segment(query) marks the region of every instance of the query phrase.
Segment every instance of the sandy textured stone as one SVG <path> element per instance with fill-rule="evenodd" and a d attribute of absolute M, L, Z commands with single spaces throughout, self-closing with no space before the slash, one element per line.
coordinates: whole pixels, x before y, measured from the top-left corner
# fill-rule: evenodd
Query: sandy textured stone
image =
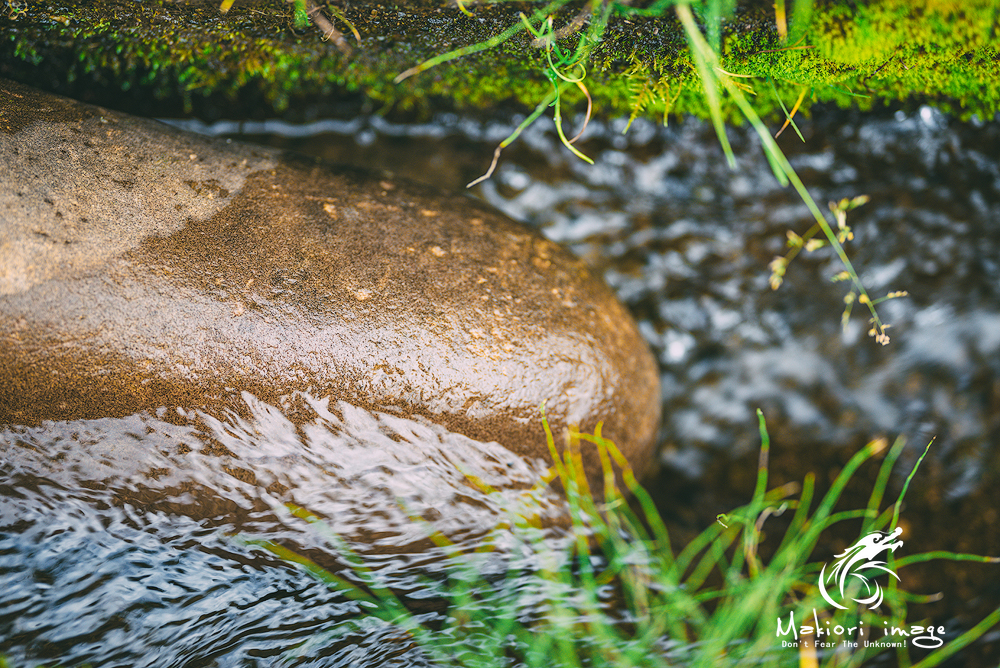
<path fill-rule="evenodd" d="M 543 401 L 556 428 L 571 423 L 589 431 L 599 421 L 639 470 L 651 464 L 660 411 L 656 364 L 626 310 L 582 262 L 542 236 L 471 199 L 256 148 L 188 134 L 159 124 L 47 95 L 0 80 L 0 423 L 36 424 L 43 420 L 120 416 L 164 406 L 211 409 L 241 404 L 244 390 L 270 403 L 298 390 L 404 415 L 420 415 L 475 439 L 494 440 L 525 456 L 548 458 L 537 409 Z"/>

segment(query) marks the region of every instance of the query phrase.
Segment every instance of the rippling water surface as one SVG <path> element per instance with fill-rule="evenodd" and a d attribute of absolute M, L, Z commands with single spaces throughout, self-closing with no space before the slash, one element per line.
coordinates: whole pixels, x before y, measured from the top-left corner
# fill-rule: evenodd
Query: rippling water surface
<path fill-rule="evenodd" d="M 817 471 L 821 482 L 871 437 L 904 435 L 911 443 L 907 463 L 935 436 L 931 454 L 913 482 L 903 515 L 908 547 L 1000 554 L 1000 466 L 1000 123 L 958 123 L 925 108 L 912 113 L 861 115 L 827 109 L 800 123 L 805 143 L 787 131 L 781 145 L 818 202 L 868 194 L 870 202 L 848 215 L 855 235 L 847 250 L 873 295 L 905 289 L 910 295 L 879 306 L 893 341 L 883 348 L 867 336 L 868 323 L 858 309 L 842 328 L 844 284 L 829 281 L 842 267 L 827 249 L 797 257 L 778 291 L 769 289 L 767 264 L 783 250 L 788 229 L 803 234 L 812 221 L 796 194 L 778 186 L 751 132 L 730 129 L 738 166 L 728 170 L 710 126 L 693 120 L 664 127 L 639 121 L 623 136 L 624 121 L 591 124 L 579 148 L 596 160 L 590 167 L 561 148 L 551 124 L 538 123 L 503 153 L 495 176 L 472 192 L 574 249 L 604 275 L 632 311 L 660 361 L 664 397 L 663 474 L 649 485 L 681 537 L 746 500 L 752 490 L 758 441 L 754 410 L 763 409 L 772 433 L 774 484 Z M 7 429 L 0 438 L 0 650 L 14 659 L 108 666 L 268 666 L 291 650 L 302 665 L 421 665 L 425 660 L 382 623 L 359 617 L 359 608 L 246 540 L 277 540 L 334 569 L 339 565 L 320 533 L 280 509 L 289 501 L 318 513 L 391 584 L 433 619 L 441 615 L 434 587 L 418 577 L 440 573 L 441 551 L 426 541 L 427 522 L 469 550 L 484 541 L 531 486 L 538 471 L 495 445 L 477 444 L 428 424 L 298 397 L 309 419 L 290 422 L 283 410 L 248 399 L 246 415 L 163 414 Z M 494 148 L 513 128 L 512 122 L 444 115 L 426 124 L 393 123 L 374 116 L 312 123 L 186 123 L 200 132 L 237 135 L 458 190 L 485 171 Z M 1000 577 L 987 567 L 950 564 L 907 575 L 906 589 L 943 595 L 920 612 L 941 623 L 966 627 L 1000 604 Z M 542 495 L 539 500 L 550 521 L 545 540 L 560 540 L 558 499 Z M 504 498 L 483 493 L 462 471 L 488 482 L 517 479 Z M 986 666 L 1000 654 L 995 635 L 966 654 Z M 509 543 L 494 558 L 502 561 L 531 553 Z"/>
<path fill-rule="evenodd" d="M 446 535 L 457 549 L 470 551 L 489 541 L 497 549 L 479 561 L 482 575 L 532 567 L 531 557 L 502 526 L 520 508 L 530 507 L 550 529 L 540 529 L 534 538 L 558 543 L 562 505 L 552 493 L 533 489 L 540 470 L 496 444 L 479 443 L 431 424 L 300 397 L 312 417 L 295 425 L 280 410 L 247 396 L 247 416 L 159 415 L 45 424 L 37 428 L 9 428 L 0 437 L 0 635 L 13 659 L 55 660 L 64 665 L 137 666 L 227 666 L 270 665 L 279 658 L 296 658 L 295 665 L 420 665 L 423 657 L 399 637 L 399 630 L 364 615 L 360 605 L 338 595 L 265 550 L 252 547 L 254 539 L 276 542 L 336 573 L 345 567 L 323 530 L 335 531 L 376 576 L 429 622 L 444 619 L 434 575 L 442 576 L 445 549 L 428 540 L 432 531 Z M 324 520 L 322 530 L 290 514 L 285 503 L 303 507 Z"/>

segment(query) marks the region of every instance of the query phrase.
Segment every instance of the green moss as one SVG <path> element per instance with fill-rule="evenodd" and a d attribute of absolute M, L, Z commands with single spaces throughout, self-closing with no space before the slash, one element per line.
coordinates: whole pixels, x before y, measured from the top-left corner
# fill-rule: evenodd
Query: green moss
<path fill-rule="evenodd" d="M 131 2 L 127 0 L 22 0 L 0 16 L 0 73 L 29 82 L 41 79 L 67 84 L 82 83 L 147 90 L 157 97 L 181 96 L 189 106 L 196 95 L 221 95 L 234 98 L 250 90 L 281 112 L 293 98 L 361 91 L 376 103 L 422 108 L 436 98 L 446 98 L 459 108 L 492 106 L 509 100 L 532 107 L 550 91 L 541 50 L 531 47 L 523 32 L 491 50 L 453 60 L 396 84 L 394 75 L 440 53 L 490 39 L 518 21 L 518 12 L 536 10 L 538 3 L 506 3 L 473 6 L 473 17 L 435 3 L 411 3 L 398 7 L 356 1 L 343 9 L 363 38 L 349 57 L 342 54 L 313 28 L 296 30 L 292 4 L 276 0 L 239 0 L 223 15 L 215 2 Z M 819 101 L 863 108 L 891 101 L 928 102 L 961 116 L 993 117 L 1000 109 L 1000 69 L 996 47 L 999 4 L 995 0 L 937 1 L 884 0 L 861 5 L 839 1 L 810 6 L 810 22 L 791 16 L 792 35 L 802 34 L 797 43 L 782 45 L 770 6 L 742 6 L 723 32 L 722 65 L 752 91 L 759 114 L 779 112 L 778 97 L 790 108 L 805 91 L 805 105 Z M 665 17 L 613 16 L 599 43 L 589 51 L 586 84 L 600 115 L 636 114 L 662 118 L 665 113 L 708 115 L 708 108 L 679 27 L 667 7 Z M 556 17 L 556 26 L 567 23 L 577 10 L 566 10 Z M 729 120 L 740 116 L 732 105 L 723 108 Z M 572 45 L 577 35 L 561 42 Z"/>

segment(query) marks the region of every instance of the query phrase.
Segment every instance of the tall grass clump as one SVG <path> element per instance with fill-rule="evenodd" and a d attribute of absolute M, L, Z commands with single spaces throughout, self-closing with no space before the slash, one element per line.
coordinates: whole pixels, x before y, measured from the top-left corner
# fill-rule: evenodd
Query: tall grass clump
<path fill-rule="evenodd" d="M 291 512 L 312 522 L 329 536 L 331 546 L 354 567 L 351 582 L 280 546 L 265 541 L 253 543 L 283 558 L 359 603 L 368 614 L 398 628 L 434 665 L 471 667 L 680 666 L 858 666 L 887 649 L 840 643 L 833 649 L 818 648 L 799 629 L 803 624 L 853 628 L 848 641 L 878 640 L 874 636 L 852 633 L 859 628 L 870 630 L 928 624 L 907 620 L 907 603 L 923 599 L 887 584 L 883 603 L 876 611 L 857 606 L 838 611 L 825 604 L 816 586 L 822 564 L 809 561 L 823 533 L 848 520 L 861 521 L 861 535 L 896 526 L 911 475 L 894 505 L 882 506 L 892 469 L 903 449 L 901 440 L 888 449 L 885 441 L 874 441 L 854 455 L 819 499 L 812 473 L 799 483 L 768 489 L 769 438 L 759 412 L 762 443 L 755 490 L 748 504 L 720 517 L 689 543 L 676 551 L 649 494 L 640 486 L 618 449 L 597 430 L 592 434 L 569 432 L 565 448 L 559 453 L 546 423 L 545 430 L 555 463 L 551 473 L 564 490 L 569 521 L 564 541 L 538 541 L 530 507 L 514 511 L 504 525 L 535 558 L 531 572 L 513 568 L 502 578 L 481 576 L 477 558 L 490 550 L 489 541 L 471 553 L 459 549 L 442 534 L 431 537 L 448 552 L 447 579 L 441 594 L 447 605 L 446 620 L 430 628 L 381 583 L 329 528 L 304 509 L 290 506 Z M 863 464 L 880 453 L 884 455 L 876 482 L 864 508 L 839 510 L 843 489 Z M 925 655 L 915 664 L 922 668 L 937 665 L 1000 622 L 1000 608 L 976 626 Z M 888 560 L 905 581 L 905 565 L 931 559 L 997 562 L 989 558 L 946 552 L 935 552 Z M 580 455 L 582 447 L 595 447 L 604 468 L 603 491 L 590 490 Z M 763 531 L 769 519 L 788 512 L 792 515 L 781 537 Z M 895 649 L 898 665 L 913 665 L 910 645 Z M 797 646 L 787 646 L 789 621 L 795 619 Z M 767 541 L 768 559 L 761 556 L 761 541 Z"/>

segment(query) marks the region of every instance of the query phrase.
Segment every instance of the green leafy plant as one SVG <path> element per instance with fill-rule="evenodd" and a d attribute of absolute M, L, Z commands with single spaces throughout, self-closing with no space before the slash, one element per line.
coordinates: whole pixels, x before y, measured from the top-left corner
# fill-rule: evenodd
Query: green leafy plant
<path fill-rule="evenodd" d="M 673 81 L 661 72 L 655 71 L 655 67 L 647 67 L 633 53 L 630 58 L 631 64 L 626 73 L 631 100 L 631 112 L 623 134 L 627 133 L 633 122 L 643 113 L 647 113 L 655 109 L 662 109 L 662 122 L 666 127 L 671 109 L 683 90 L 683 80 Z"/>
<path fill-rule="evenodd" d="M 812 252 L 828 245 L 828 241 L 815 237 L 823 228 L 817 223 L 801 236 L 791 230 L 786 233 L 789 250 L 785 255 L 776 257 L 769 265 L 771 272 L 769 281 L 772 289 L 778 289 L 791 262 L 801 251 Z M 908 295 L 907 291 L 891 291 L 882 297 L 872 300 L 862 291 L 859 297 L 859 284 L 855 283 L 844 298 L 845 309 L 842 315 L 842 325 L 846 329 L 855 303 L 867 304 L 872 310 L 873 316 L 868 334 L 883 346 L 889 343 L 889 338 L 885 331 L 891 326 L 877 319 L 874 308 L 879 303 Z M 836 241 L 843 244 L 853 239 L 853 233 L 846 223 L 847 212 L 867 202 L 869 198 L 863 195 L 850 199 L 845 198 L 837 202 L 830 202 L 829 207 L 837 222 Z M 856 275 L 846 269 L 831 277 L 832 282 L 853 281 Z"/>
<path fill-rule="evenodd" d="M 561 453 L 544 419 L 543 423 L 554 463 L 552 474 L 564 490 L 570 522 L 563 545 L 532 542 L 530 508 L 514 511 L 503 527 L 536 552 L 540 566 L 531 574 L 531 587 L 519 586 L 526 574 L 511 572 L 505 580 L 487 582 L 479 573 L 477 560 L 437 533 L 430 536 L 448 552 L 447 619 L 442 628 L 428 628 L 398 600 L 321 520 L 304 509 L 289 505 L 289 511 L 323 531 L 333 548 L 353 566 L 351 582 L 268 540 L 252 542 L 364 605 L 367 613 L 397 627 L 438 666 L 705 666 L 761 664 L 779 666 L 858 665 L 886 649 L 876 646 L 841 647 L 827 653 L 804 641 L 795 649 L 782 646 L 781 620 L 810 619 L 825 607 L 817 587 L 820 565 L 809 561 L 822 533 L 847 520 L 862 521 L 861 534 L 895 527 L 918 460 L 895 504 L 881 508 L 892 469 L 903 449 L 903 442 L 873 441 L 852 457 L 817 504 L 814 475 L 808 475 L 800 485 L 790 484 L 768 490 L 769 439 L 762 414 L 758 413 L 762 442 L 755 489 L 749 503 L 725 515 L 676 553 L 650 496 L 638 483 L 618 449 L 597 430 L 591 435 L 570 430 Z M 922 599 L 890 585 L 885 592 L 885 614 L 856 607 L 825 618 L 832 625 L 871 629 L 907 625 L 907 603 Z M 837 510 L 846 485 L 864 463 L 880 453 L 885 457 L 865 508 Z M 935 666 L 1000 622 L 1000 608 L 977 625 L 924 657 L 917 666 Z M 603 493 L 593 494 L 582 467 L 581 447 L 595 447 L 604 469 Z M 906 557 L 889 563 L 897 569 L 929 559 L 999 563 L 998 559 L 940 551 Z M 766 560 L 759 551 L 762 541 L 773 547 L 774 538 L 765 538 L 764 524 L 787 511 L 793 515 L 778 545 Z M 896 648 L 900 665 L 910 665 L 909 647 Z"/>

